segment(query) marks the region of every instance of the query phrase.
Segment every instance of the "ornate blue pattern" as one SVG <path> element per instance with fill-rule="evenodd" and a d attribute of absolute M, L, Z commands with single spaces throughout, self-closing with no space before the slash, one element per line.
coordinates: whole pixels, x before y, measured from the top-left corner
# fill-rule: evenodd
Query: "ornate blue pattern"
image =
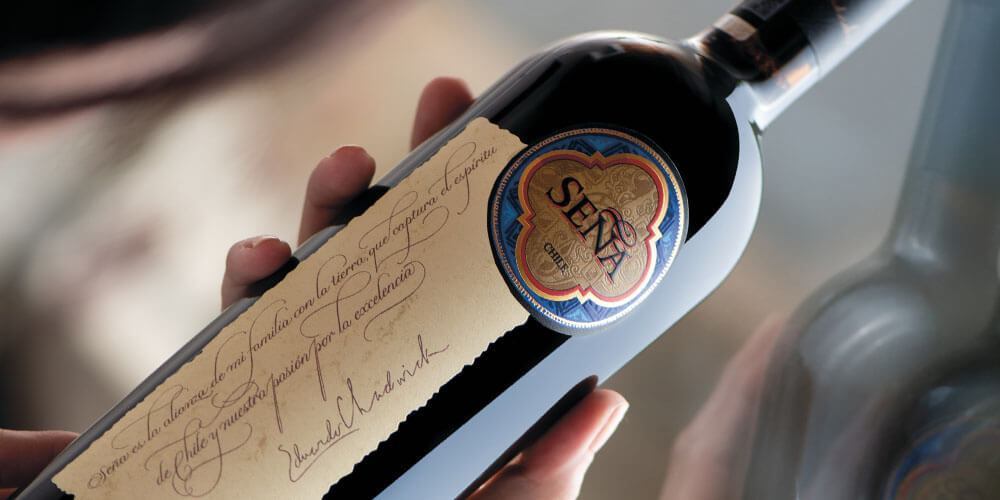
<path fill-rule="evenodd" d="M 686 208 L 683 189 L 678 175 L 667 156 L 632 135 L 609 129 L 588 128 L 574 130 L 555 135 L 528 149 L 512 161 L 498 180 L 490 209 L 489 229 L 491 242 L 502 272 L 509 280 L 519 299 L 543 324 L 565 333 L 580 333 L 602 327 L 622 317 L 638 304 L 658 283 L 666 272 L 686 234 Z M 516 247 L 522 226 L 518 219 L 523 214 L 518 189 L 524 169 L 536 158 L 554 150 L 571 150 L 581 152 L 589 156 L 597 152 L 606 157 L 624 153 L 640 156 L 659 168 L 667 182 L 668 197 L 666 214 L 659 227 L 662 236 L 656 244 L 657 250 L 653 273 L 645 289 L 626 302 L 607 306 L 588 300 L 583 303 L 578 299 L 552 300 L 544 298 L 533 292 L 516 268 Z"/>

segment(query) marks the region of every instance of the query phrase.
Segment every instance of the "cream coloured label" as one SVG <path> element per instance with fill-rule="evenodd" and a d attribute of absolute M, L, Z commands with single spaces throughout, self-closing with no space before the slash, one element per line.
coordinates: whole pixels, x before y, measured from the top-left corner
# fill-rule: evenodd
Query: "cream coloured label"
<path fill-rule="evenodd" d="M 502 334 L 527 320 L 528 313 L 510 293 L 495 265 L 484 224 L 492 184 L 510 159 L 524 147 L 517 137 L 478 117 L 435 155 L 340 232 L 214 338 L 201 353 L 180 368 L 53 478 L 57 486 L 81 499 L 272 498 L 318 498 L 396 429 L 409 413 L 418 408 Z"/>

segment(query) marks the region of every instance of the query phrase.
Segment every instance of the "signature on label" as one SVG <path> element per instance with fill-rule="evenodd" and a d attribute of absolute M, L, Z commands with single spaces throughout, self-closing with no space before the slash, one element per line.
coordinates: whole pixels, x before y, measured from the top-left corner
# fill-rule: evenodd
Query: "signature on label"
<path fill-rule="evenodd" d="M 390 192 L 380 206 L 385 207 L 380 215 L 368 217 L 347 228 L 353 232 L 336 240 L 337 254 L 328 252 L 304 262 L 285 279 L 296 281 L 295 289 L 273 289 L 209 343 L 205 350 L 154 391 L 109 432 L 112 455 L 91 472 L 87 484 L 90 489 L 113 487 L 127 469 L 145 475 L 152 483 L 179 496 L 198 497 L 210 494 L 220 483 L 238 451 L 242 462 L 270 454 L 287 463 L 288 481 L 299 482 L 326 453 L 361 432 L 368 420 L 437 364 L 451 347 L 423 329 L 419 333 L 406 323 L 412 300 L 428 279 L 428 268 L 417 250 L 429 245 L 471 206 L 470 180 L 498 151 L 469 141 L 458 145 L 425 184 L 414 189 Z M 378 350 L 395 338 L 394 351 L 386 358 Z"/>

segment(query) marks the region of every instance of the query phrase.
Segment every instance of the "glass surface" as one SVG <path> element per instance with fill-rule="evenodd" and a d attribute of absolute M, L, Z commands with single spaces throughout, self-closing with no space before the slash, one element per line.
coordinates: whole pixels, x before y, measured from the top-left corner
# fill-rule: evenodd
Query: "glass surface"
<path fill-rule="evenodd" d="M 995 138 L 995 118 L 1000 112 L 1000 101 L 992 85 L 1000 71 L 1000 55 L 995 51 L 1000 8 L 989 2 L 959 0 L 951 4 L 894 222 L 880 250 L 820 287 L 793 315 L 775 353 L 764 390 L 744 498 L 799 499 L 856 498 L 989 498 L 1000 494 L 994 479 L 1000 471 L 995 460 L 1000 444 L 992 437 L 1000 424 L 995 398 L 995 367 L 1000 354 L 1000 285 L 996 263 L 1000 248 L 1000 147 Z"/>

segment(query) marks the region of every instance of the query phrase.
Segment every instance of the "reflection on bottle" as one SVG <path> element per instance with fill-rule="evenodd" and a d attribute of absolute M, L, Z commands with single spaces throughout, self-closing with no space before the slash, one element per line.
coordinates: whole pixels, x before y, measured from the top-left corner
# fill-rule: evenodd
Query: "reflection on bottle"
<path fill-rule="evenodd" d="M 1000 491 L 1000 369 L 994 360 L 988 366 L 964 371 L 937 384 L 923 395 L 903 425 L 903 446 L 884 487 L 884 500 L 909 500 L 945 498 L 976 499 L 995 498 Z"/>
<path fill-rule="evenodd" d="M 790 321 L 774 355 L 766 384 L 743 498 L 748 499 L 996 498 L 1000 493 L 1000 363 L 1000 285 L 997 274 L 997 257 L 1000 250 L 1000 147 L 994 122 L 1000 111 L 994 83 L 1000 74 L 1000 52 L 995 50 L 1000 29 L 1000 5 L 991 0 L 957 0 L 952 3 L 893 227 L 885 243 L 875 254 L 827 283 L 802 305 Z"/>

